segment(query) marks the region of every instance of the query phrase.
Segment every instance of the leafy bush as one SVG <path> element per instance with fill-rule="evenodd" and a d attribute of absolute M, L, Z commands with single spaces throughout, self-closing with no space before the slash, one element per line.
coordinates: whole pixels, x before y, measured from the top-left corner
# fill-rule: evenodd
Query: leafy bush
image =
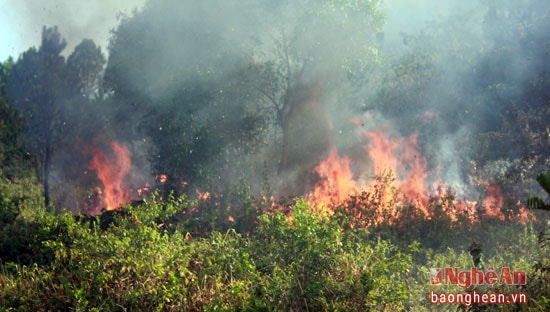
<path fill-rule="evenodd" d="M 266 306 L 282 310 L 360 310 L 376 308 L 396 308 L 403 307 L 408 295 L 407 285 L 405 277 L 411 265 L 411 256 L 398 251 L 396 247 L 385 241 L 368 242 L 361 232 L 344 232 L 341 226 L 334 221 L 313 213 L 304 201 L 300 201 L 291 210 L 291 219 L 278 212 L 271 216 L 265 215 L 261 216 L 256 243 L 259 257 L 256 262 L 259 271 L 271 277 L 268 284 L 263 285 L 260 298 L 266 298 Z"/>
<path fill-rule="evenodd" d="M 33 262 L 44 263 L 46 256 L 40 253 L 40 236 L 46 235 L 45 231 L 52 230 L 51 225 L 41 224 L 42 221 L 48 223 L 46 219 L 48 216 L 45 212 L 40 187 L 34 179 L 26 178 L 21 178 L 16 180 L 0 180 L 0 259 L 3 261 L 10 261 L 25 264 L 32 264 Z"/>
<path fill-rule="evenodd" d="M 291 310 L 396 311 L 409 310 L 428 311 L 429 268 L 452 266 L 468 269 L 474 264 L 463 244 L 452 244 L 451 238 L 435 248 L 424 247 L 412 239 L 415 234 L 428 239 L 447 229 L 461 237 L 484 238 L 480 265 L 498 267 L 507 266 L 528 272 L 528 284 L 519 290 L 527 292 L 531 300 L 528 309 L 542 311 L 548 307 L 548 290 L 546 262 L 537 261 L 548 257 L 548 248 L 541 245 L 533 226 L 504 226 L 500 224 L 469 228 L 454 227 L 444 220 L 434 219 L 432 224 L 417 219 L 379 229 L 348 226 L 345 217 L 337 214 L 329 218 L 313 211 L 304 200 L 298 200 L 286 215 L 281 212 L 265 213 L 258 217 L 256 228 L 240 233 L 235 230 L 209 231 L 197 236 L 190 235 L 186 213 L 197 206 L 197 201 L 171 196 L 162 201 L 154 196 L 140 204 L 92 218 L 76 217 L 69 214 L 53 215 L 42 208 L 30 213 L 27 206 L 32 200 L 21 202 L 22 210 L 3 209 L 2 248 L 14 247 L 12 255 L 3 252 L 3 263 L 0 267 L 0 305 L 6 308 L 23 311 L 34 310 L 120 311 L 125 310 L 164 311 L 284 311 Z M 519 289 L 499 285 L 495 290 L 509 292 Z M 232 198 L 236 203 L 240 195 L 246 199 L 249 193 L 243 191 Z M 449 306 L 432 306 L 430 310 L 445 310 Z M 458 291 L 450 286 L 441 290 Z M 409 235 L 401 226 L 410 227 Z M 389 237 L 396 244 L 382 238 Z"/>

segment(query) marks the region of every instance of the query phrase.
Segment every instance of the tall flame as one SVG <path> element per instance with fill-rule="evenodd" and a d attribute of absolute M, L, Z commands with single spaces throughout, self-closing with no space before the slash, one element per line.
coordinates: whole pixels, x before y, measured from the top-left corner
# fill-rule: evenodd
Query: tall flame
<path fill-rule="evenodd" d="M 487 192 L 487 197 L 483 201 L 483 205 L 486 211 L 486 215 L 493 217 L 498 217 L 502 220 L 504 220 L 504 216 L 502 215 L 500 210 L 503 204 L 502 193 L 499 187 L 495 185 L 489 185 Z"/>
<path fill-rule="evenodd" d="M 320 210 L 330 213 L 330 211 L 326 210 L 330 205 L 334 205 L 342 202 L 351 194 L 357 190 L 353 180 L 353 174 L 350 169 L 350 158 L 346 157 L 340 157 L 333 148 L 327 158 L 319 163 L 315 169 L 315 170 L 319 177 L 319 181 L 316 185 L 313 191 L 308 197 L 310 203 L 311 203 Z"/>
<path fill-rule="evenodd" d="M 129 171 L 131 167 L 131 160 L 129 150 L 115 141 L 111 143 L 112 153 L 106 154 L 103 150 L 95 149 L 93 154 L 93 158 L 89 164 L 88 169 L 96 171 L 99 179 L 103 183 L 102 199 L 105 210 L 113 210 L 119 207 L 121 204 L 129 202 L 129 192 L 125 189 L 123 179 Z"/>
<path fill-rule="evenodd" d="M 390 139 L 389 134 L 379 131 L 372 131 L 368 132 L 364 132 L 370 143 L 364 147 L 373 164 L 373 173 L 375 175 L 388 170 L 395 175 L 397 179 L 392 186 L 397 187 L 403 194 L 407 198 L 427 215 L 429 214 L 427 208 L 429 197 L 427 196 L 426 183 L 427 174 L 425 158 L 417 151 L 417 135 L 416 133 L 407 138 L 398 138 Z"/>
<path fill-rule="evenodd" d="M 348 156 L 339 156 L 337 150 L 333 148 L 327 158 L 319 163 L 314 169 L 319 178 L 311 193 L 307 195 L 307 199 L 313 208 L 324 213 L 331 214 L 331 208 L 342 206 L 348 207 L 354 216 L 363 216 L 368 215 L 368 221 L 360 221 L 356 223 L 364 225 L 386 222 L 393 223 L 400 215 L 397 206 L 412 206 L 419 210 L 428 218 L 434 215 L 434 205 L 440 205 L 454 222 L 461 215 L 471 222 L 475 222 L 479 219 L 477 202 L 456 198 L 449 193 L 445 184 L 440 181 L 434 183 L 434 190 L 430 192 L 427 181 L 428 177 L 427 161 L 417 148 L 417 133 L 405 138 L 390 138 L 389 134 L 383 131 L 367 131 L 361 128 L 362 135 L 368 139 L 368 143 L 363 147 L 367 158 L 359 161 L 369 163 L 368 170 L 376 179 L 365 179 L 364 175 L 356 178 L 350 166 L 352 161 Z M 501 190 L 495 185 L 489 185 L 486 191 L 486 197 L 482 202 L 486 216 L 502 220 L 511 219 L 524 223 L 530 218 L 534 218 L 524 207 L 520 208 L 518 212 L 507 217 L 502 213 L 503 199 Z"/>

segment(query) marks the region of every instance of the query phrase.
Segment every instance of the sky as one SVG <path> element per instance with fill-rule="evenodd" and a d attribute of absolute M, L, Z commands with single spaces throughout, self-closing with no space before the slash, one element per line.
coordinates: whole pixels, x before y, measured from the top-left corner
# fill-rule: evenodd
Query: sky
<path fill-rule="evenodd" d="M 70 54 L 74 47 L 85 38 L 93 39 L 106 53 L 111 29 L 115 28 L 118 22 L 117 17 L 120 13 L 129 15 L 136 8 L 142 7 L 146 0 L 25 0 L 0 0 L 0 61 L 5 61 L 10 55 L 15 58 L 32 46 L 39 47 L 40 41 L 42 26 L 53 26 L 57 25 L 62 36 L 67 40 L 68 44 L 65 54 Z"/>
<path fill-rule="evenodd" d="M 117 26 L 118 22 L 117 16 L 121 13 L 129 15 L 134 9 L 143 7 L 147 0 L 23 0 L 0 0 L 0 61 L 5 61 L 10 55 L 15 58 L 32 46 L 39 47 L 42 26 L 52 26 L 57 25 L 61 34 L 68 41 L 68 47 L 64 52 L 67 56 L 79 42 L 85 38 L 93 39 L 107 53 L 110 31 Z M 386 40 L 391 42 L 400 41 L 399 33 L 416 31 L 422 28 L 426 21 L 447 15 L 458 5 L 464 6 L 464 2 L 455 0 L 445 1 L 421 0 L 384 0 L 384 5 L 387 10 Z"/>

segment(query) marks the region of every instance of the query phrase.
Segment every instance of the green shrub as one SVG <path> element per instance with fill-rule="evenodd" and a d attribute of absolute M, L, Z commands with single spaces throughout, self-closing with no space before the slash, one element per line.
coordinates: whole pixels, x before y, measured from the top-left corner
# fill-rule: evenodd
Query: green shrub
<path fill-rule="evenodd" d="M 380 240 L 370 241 L 365 239 L 360 232 L 344 232 L 341 226 L 335 221 L 310 212 L 310 207 L 303 201 L 299 201 L 291 210 L 291 219 L 278 212 L 271 216 L 265 214 L 261 217 L 256 239 L 258 258 L 255 259 L 256 266 L 263 276 L 270 276 L 259 286 L 260 298 L 265 298 L 264 305 L 272 309 L 287 310 L 293 309 L 304 310 L 361 310 L 377 308 L 403 307 L 408 297 L 406 277 L 412 264 L 410 255 L 399 252 L 396 247 L 385 241 Z"/>
<path fill-rule="evenodd" d="M 413 241 L 413 234 L 422 231 L 429 237 L 439 234 L 448 227 L 460 237 L 483 237 L 482 266 L 505 267 L 528 271 L 528 285 L 522 288 L 541 309 L 548 308 L 547 262 L 532 266 L 539 259 L 548 258 L 548 248 L 541 245 L 532 224 L 523 227 L 499 224 L 468 228 L 454 227 L 446 222 L 430 224 L 419 222 L 409 235 L 401 241 L 388 224 L 383 233 L 380 229 L 350 228 L 343 216 L 326 217 L 316 213 L 302 200 L 298 200 L 287 216 L 281 212 L 266 213 L 257 218 L 257 226 L 248 233 L 230 229 L 223 232 L 213 231 L 194 237 L 188 231 L 185 213 L 197 205 L 196 201 L 172 196 L 162 201 L 154 196 L 139 205 L 125 207 L 120 211 L 92 218 L 75 217 L 68 214 L 54 215 L 40 208 L 29 214 L 27 202 L 20 203 L 23 209 L 5 214 L 2 232 L 6 241 L 12 241 L 17 262 L 4 258 L 0 268 L 0 306 L 19 311 L 44 310 L 109 311 L 137 310 L 152 311 L 251 311 L 326 310 L 359 311 L 445 310 L 449 306 L 428 306 L 429 268 L 455 266 L 467 269 L 473 265 L 471 256 L 462 244 L 453 245 L 450 237 L 446 246 L 427 248 Z M 498 290 L 508 292 L 515 289 L 499 286 Z M 538 307 L 533 303 L 525 308 L 535 311 Z M 443 286 L 442 290 L 457 291 L 450 286 Z M 406 226 L 415 226 L 412 220 Z M 396 241 L 383 240 L 384 236 Z M 501 310 L 514 309 L 500 306 Z"/>

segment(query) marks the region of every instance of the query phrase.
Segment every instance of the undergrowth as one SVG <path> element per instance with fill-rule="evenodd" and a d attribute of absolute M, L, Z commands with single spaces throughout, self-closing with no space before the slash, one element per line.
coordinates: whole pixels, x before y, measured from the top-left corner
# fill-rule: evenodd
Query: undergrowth
<path fill-rule="evenodd" d="M 229 223 L 224 214 L 222 226 L 211 223 L 212 229 L 197 231 L 207 220 L 196 200 L 171 196 L 164 200 L 152 197 L 139 204 L 96 217 L 74 216 L 70 214 L 54 214 L 38 208 L 31 191 L 26 198 L 20 197 L 18 187 L 3 184 L 1 228 L 0 305 L 7 311 L 314 311 L 326 310 L 355 311 L 415 311 L 448 310 L 448 305 L 431 306 L 429 302 L 429 291 L 462 291 L 458 286 L 430 284 L 430 269 L 445 267 L 471 268 L 475 265 L 467 247 L 477 240 L 483 248 L 480 257 L 482 267 L 507 267 L 528 272 L 527 284 L 517 286 L 495 285 L 490 291 L 524 291 L 529 297 L 529 302 L 523 305 L 463 306 L 458 308 L 475 311 L 547 311 L 550 306 L 549 266 L 550 250 L 547 238 L 530 223 L 525 225 L 492 222 L 466 227 L 455 226 L 442 215 L 428 220 L 412 215 L 393 227 L 389 224 L 377 227 L 349 227 L 349 218 L 339 212 L 330 217 L 314 213 L 305 201 L 299 199 L 286 214 L 278 210 L 258 214 L 259 201 L 255 200 L 243 184 L 232 200 L 234 205 L 239 194 L 246 197 L 243 207 L 215 207 L 235 217 Z M 252 227 L 239 228 L 239 218 L 249 218 L 257 213 Z"/>

